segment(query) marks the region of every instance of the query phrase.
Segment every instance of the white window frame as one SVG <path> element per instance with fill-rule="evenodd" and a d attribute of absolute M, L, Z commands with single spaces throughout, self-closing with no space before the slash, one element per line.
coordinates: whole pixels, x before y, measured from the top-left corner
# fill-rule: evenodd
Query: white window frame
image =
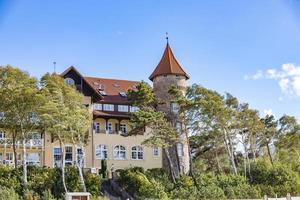
<path fill-rule="evenodd" d="M 114 104 L 103 104 L 103 110 L 106 111 L 114 111 Z"/>
<path fill-rule="evenodd" d="M 120 131 L 125 134 L 128 133 L 127 129 L 127 125 L 123 123 L 122 122 L 119 126 Z"/>
<path fill-rule="evenodd" d="M 144 151 L 142 146 L 140 146 L 136 145 L 138 146 L 133 146 L 131 150 L 132 151 L 131 154 L 131 159 L 134 160 L 143 160 L 144 158 Z"/>
<path fill-rule="evenodd" d="M 121 112 L 128 112 L 129 110 L 128 105 L 118 105 L 118 111 Z"/>
<path fill-rule="evenodd" d="M 180 122 L 176 122 L 175 127 L 176 125 L 176 130 L 180 135 L 182 132 L 182 123 Z"/>
<path fill-rule="evenodd" d="M 177 146 L 177 153 L 179 157 L 185 156 L 184 155 L 183 149 L 184 147 L 182 143 L 178 143 Z"/>
<path fill-rule="evenodd" d="M 34 152 L 30 152 L 26 154 L 27 158 L 27 163 L 28 165 L 39 166 L 40 164 L 40 158 L 41 160 L 40 155 L 41 154 Z M 32 157 L 29 155 L 34 155 L 33 154 L 38 156 L 32 156 L 36 158 L 38 159 L 34 159 L 30 160 L 28 158 Z"/>
<path fill-rule="evenodd" d="M 159 148 L 157 146 L 153 146 L 152 148 L 153 152 L 153 156 L 156 157 L 160 156 L 159 155 Z"/>
<path fill-rule="evenodd" d="M 96 103 L 94 105 L 94 110 L 102 110 L 102 104 Z"/>
<path fill-rule="evenodd" d="M 113 126 L 111 122 L 108 122 L 107 125 L 106 129 L 107 128 L 108 133 L 112 133 L 113 131 Z"/>
<path fill-rule="evenodd" d="M 100 122 L 96 122 L 94 123 L 95 127 L 95 133 L 97 133 L 97 134 L 101 132 L 101 126 Z M 98 130 L 99 130 L 99 131 L 98 132 Z"/>
<path fill-rule="evenodd" d="M 0 139 L 5 139 L 5 131 L 0 130 Z"/>
<path fill-rule="evenodd" d="M 75 80 L 71 78 L 67 77 L 69 78 L 65 78 L 64 81 L 67 85 L 75 85 Z"/>
<path fill-rule="evenodd" d="M 81 158 L 82 160 L 83 158 L 83 166 L 81 167 L 85 167 L 85 158 L 84 157 L 82 148 L 76 147 L 76 161 L 79 162 Z M 78 152 L 81 151 L 81 153 Z"/>
<path fill-rule="evenodd" d="M 62 151 L 60 147 L 53 147 L 53 167 L 60 167 L 58 168 L 62 167 Z M 59 149 L 60 153 L 59 154 L 55 152 L 55 149 Z M 60 158 L 56 160 L 56 156 L 57 157 L 59 156 Z M 56 166 L 56 161 L 59 161 L 57 163 L 59 164 L 57 165 Z"/>
<path fill-rule="evenodd" d="M 122 145 L 116 145 L 113 150 L 113 156 L 114 160 L 126 160 L 126 147 Z M 122 156 L 120 155 L 124 155 L 124 157 Z"/>
<path fill-rule="evenodd" d="M 139 107 L 135 106 L 130 106 L 130 112 L 135 112 L 139 111 Z"/>
<path fill-rule="evenodd" d="M 65 148 L 65 164 L 68 164 L 73 165 L 73 152 L 74 154 L 73 146 L 66 145 Z M 67 160 L 67 154 L 71 154 L 71 160 Z M 66 151 L 68 150 L 66 149 L 71 149 L 71 153 Z"/>
<path fill-rule="evenodd" d="M 96 144 L 95 151 L 95 159 L 100 160 L 104 159 L 108 159 L 108 149 L 107 145 L 102 144 L 98 144 L 97 146 Z"/>

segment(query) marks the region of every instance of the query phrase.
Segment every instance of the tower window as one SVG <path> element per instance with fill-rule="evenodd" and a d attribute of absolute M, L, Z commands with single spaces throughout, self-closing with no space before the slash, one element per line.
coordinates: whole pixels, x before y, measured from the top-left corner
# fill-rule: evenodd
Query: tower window
<path fill-rule="evenodd" d="M 159 148 L 156 146 L 154 146 L 153 149 L 153 156 L 157 157 L 158 155 L 159 157 Z"/>
<path fill-rule="evenodd" d="M 75 85 L 75 81 L 71 78 L 65 78 L 65 80 L 64 80 L 66 84 L 71 85 Z"/>
<path fill-rule="evenodd" d="M 182 143 L 178 143 L 177 146 L 177 152 L 179 157 L 182 157 L 183 155 L 183 144 Z"/>

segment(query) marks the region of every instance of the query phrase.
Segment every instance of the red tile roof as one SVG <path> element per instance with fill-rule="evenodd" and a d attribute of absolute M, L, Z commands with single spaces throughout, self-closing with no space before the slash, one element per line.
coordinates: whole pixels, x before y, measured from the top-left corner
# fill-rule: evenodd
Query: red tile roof
<path fill-rule="evenodd" d="M 189 79 L 189 77 L 187 73 L 185 72 L 176 59 L 170 47 L 169 43 L 167 43 L 164 53 L 159 63 L 153 72 L 150 76 L 149 78 L 152 82 L 156 76 L 172 74 L 178 75 L 182 75 Z"/>
<path fill-rule="evenodd" d="M 127 104 L 129 103 L 126 97 L 122 97 L 119 92 L 123 92 L 127 93 L 129 89 L 135 89 L 135 86 L 140 82 L 136 81 L 121 80 L 113 79 L 102 78 L 90 77 L 84 77 L 84 80 L 87 81 L 90 86 L 98 93 L 100 93 L 100 91 L 104 91 L 107 95 L 100 95 L 103 97 L 101 101 L 101 102 L 120 103 Z"/>

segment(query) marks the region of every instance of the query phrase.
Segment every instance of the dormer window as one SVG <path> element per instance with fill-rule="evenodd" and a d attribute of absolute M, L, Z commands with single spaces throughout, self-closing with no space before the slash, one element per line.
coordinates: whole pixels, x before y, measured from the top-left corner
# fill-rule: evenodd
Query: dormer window
<path fill-rule="evenodd" d="M 106 96 L 107 95 L 105 91 L 99 91 L 99 92 L 102 96 Z"/>
<path fill-rule="evenodd" d="M 104 85 L 103 84 L 99 84 L 99 88 L 98 86 L 99 90 L 105 91 L 104 90 Z"/>
<path fill-rule="evenodd" d="M 70 86 L 75 85 L 75 81 L 71 78 L 65 78 L 65 80 L 64 80 L 67 85 L 72 85 Z"/>
<path fill-rule="evenodd" d="M 120 94 L 119 92 L 120 96 L 125 98 L 126 96 L 127 98 L 127 94 L 124 92 L 120 92 Z"/>

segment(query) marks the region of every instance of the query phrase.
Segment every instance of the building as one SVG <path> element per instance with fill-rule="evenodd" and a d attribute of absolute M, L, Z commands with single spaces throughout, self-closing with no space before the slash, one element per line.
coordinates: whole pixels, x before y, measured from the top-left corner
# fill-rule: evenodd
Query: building
<path fill-rule="evenodd" d="M 112 170 L 135 166 L 139 166 L 146 169 L 151 168 L 160 168 L 166 165 L 162 149 L 158 147 L 147 147 L 140 145 L 145 139 L 147 134 L 134 136 L 128 136 L 129 128 L 129 113 L 137 111 L 138 108 L 130 105 L 126 95 L 129 89 L 135 89 L 138 82 L 134 81 L 89 77 L 83 76 L 75 67 L 71 66 L 61 74 L 67 84 L 74 85 L 84 96 L 84 104 L 90 109 L 93 116 L 93 123 L 89 132 L 89 143 L 85 148 L 84 168 L 97 169 L 101 168 L 101 160 L 107 158 L 108 168 Z M 184 92 L 186 87 L 186 81 L 189 77 L 177 61 L 171 50 L 169 43 L 167 43 L 164 53 L 159 63 L 149 78 L 153 83 L 153 89 L 157 97 L 161 98 L 165 103 L 159 106 L 158 110 L 165 112 L 167 116 L 171 116 L 171 122 L 181 135 L 182 141 L 173 147 L 169 148 L 173 165 L 178 164 L 177 173 L 187 173 L 189 169 L 189 159 L 188 146 L 186 143 L 186 134 L 183 134 L 183 126 L 178 111 L 178 104 L 170 102 L 168 91 L 171 86 L 175 86 Z M 28 164 L 52 167 L 60 167 L 62 157 L 59 142 L 53 140 L 49 134 L 34 133 L 26 145 L 28 153 L 27 154 Z M 2 164 L 13 165 L 13 152 L 11 139 L 6 137 L 4 132 L 0 132 L 0 160 Z M 81 150 L 70 144 L 65 147 L 66 156 L 65 157 L 66 165 L 73 165 L 77 157 L 81 159 Z M 21 164 L 21 143 L 17 143 L 17 159 L 19 164 Z M 145 132 L 150 131 L 146 127 Z"/>

